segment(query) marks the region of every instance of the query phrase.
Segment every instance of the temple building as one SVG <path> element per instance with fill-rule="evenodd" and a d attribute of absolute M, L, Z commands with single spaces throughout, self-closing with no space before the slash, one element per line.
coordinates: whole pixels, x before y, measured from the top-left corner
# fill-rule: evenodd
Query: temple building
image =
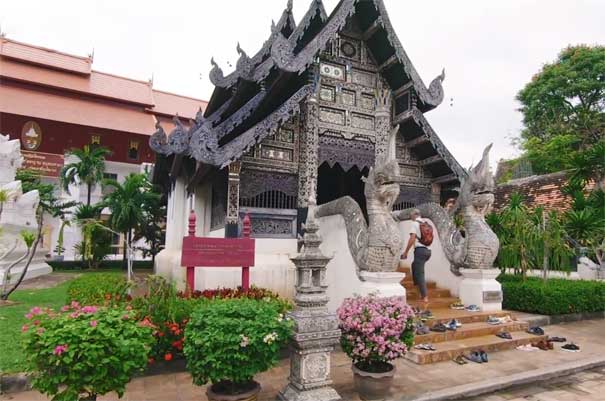
<path fill-rule="evenodd" d="M 177 113 L 184 118 L 193 117 L 198 110 L 206 106 L 206 102 L 154 89 L 152 82 L 136 80 L 93 70 L 93 56 L 82 57 L 20 42 L 0 36 L 0 133 L 21 141 L 21 152 L 24 158 L 24 167 L 38 171 L 46 182 L 57 184 L 60 170 L 67 161 L 64 153 L 71 148 L 81 148 L 85 145 L 109 147 L 112 152 L 105 162 L 105 177 L 122 181 L 127 174 L 140 172 L 155 160 L 155 156 L 149 146 L 149 136 L 158 122 L 168 130 L 173 129 L 172 119 Z M 53 254 L 61 221 L 47 219 L 48 225 L 44 231 L 43 247 L 48 253 Z M 73 258 L 73 245 L 78 240 L 77 227 L 67 228 L 65 243 L 65 259 Z M 73 187 L 70 194 L 62 193 L 64 199 L 86 202 L 86 189 Z M 94 190 L 91 198 L 93 204 L 99 201 L 103 194 L 99 184 Z M 117 248 L 121 242 L 117 237 L 115 254 L 120 255 L 121 251 Z"/>
<path fill-rule="evenodd" d="M 427 201 L 443 202 L 454 195 L 465 172 L 432 129 L 424 115 L 442 103 L 444 72 L 437 76 L 427 87 L 410 61 L 393 28 L 382 0 L 341 0 L 329 16 L 321 0 L 313 0 L 301 21 L 296 24 L 290 1 L 277 23 L 272 24 L 270 36 L 258 52 L 250 57 L 238 44 L 239 59 L 235 70 L 226 76 L 214 60 L 210 78 L 215 87 L 204 113 L 199 112 L 187 128 L 177 120 L 175 129 L 167 132 L 160 126 L 150 139 L 150 146 L 158 154 L 154 176 L 170 193 L 169 216 L 180 222 L 168 227 L 166 249 L 177 248 L 184 229 L 186 209 L 192 206 L 198 213 L 198 230 L 202 235 L 237 236 L 242 215 L 249 213 L 252 220 L 252 235 L 257 238 L 290 239 L 295 242 L 300 221 L 304 221 L 308 197 L 314 190 L 319 205 L 346 195 L 353 197 L 364 209 L 363 178 L 386 151 L 389 132 L 398 126 L 396 151 L 401 170 L 401 192 L 394 209 L 402 209 Z"/>

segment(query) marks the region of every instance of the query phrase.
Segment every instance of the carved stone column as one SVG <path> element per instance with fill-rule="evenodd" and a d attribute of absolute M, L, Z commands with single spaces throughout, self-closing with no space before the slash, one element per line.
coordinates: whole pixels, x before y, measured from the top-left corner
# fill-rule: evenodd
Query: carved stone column
<path fill-rule="evenodd" d="M 338 343 L 341 332 L 338 328 L 338 321 L 336 315 L 329 313 L 327 308 L 328 298 L 326 292 L 328 285 L 326 281 L 326 267 L 331 258 L 324 256 L 320 250 L 321 239 L 318 233 L 319 227 L 314 215 L 316 206 L 314 197 L 310 197 L 308 203 L 309 213 L 303 228 L 303 248 L 300 254 L 291 259 L 296 266 L 297 272 L 296 294 L 294 300 L 296 306 L 290 317 L 295 321 L 295 330 L 293 342 L 290 349 L 290 369 L 289 384 L 279 393 L 278 398 L 284 401 L 334 401 L 342 399 L 331 386 L 332 382 L 330 376 L 330 360 L 334 345 Z"/>
<path fill-rule="evenodd" d="M 316 193 L 311 193 L 311 188 L 317 188 L 318 154 L 319 139 L 318 134 L 318 125 L 319 107 L 315 92 L 308 99 L 301 109 L 303 126 L 300 135 L 299 168 L 298 203 L 298 208 L 307 208 L 307 201 L 310 196 L 316 197 Z"/>
<path fill-rule="evenodd" d="M 441 185 L 436 183 L 432 183 L 431 186 L 431 197 L 432 202 L 439 204 L 441 201 Z"/>
<path fill-rule="evenodd" d="M 389 88 L 385 88 L 380 83 L 375 92 L 376 101 L 375 126 L 376 141 L 375 146 L 375 157 L 377 162 L 382 158 L 386 157 L 389 145 L 389 141 L 391 129 L 391 92 Z"/>
<path fill-rule="evenodd" d="M 241 161 L 234 161 L 228 167 L 228 182 L 227 207 L 225 229 L 225 237 L 230 238 L 238 237 L 239 207 L 240 176 L 241 168 Z"/>

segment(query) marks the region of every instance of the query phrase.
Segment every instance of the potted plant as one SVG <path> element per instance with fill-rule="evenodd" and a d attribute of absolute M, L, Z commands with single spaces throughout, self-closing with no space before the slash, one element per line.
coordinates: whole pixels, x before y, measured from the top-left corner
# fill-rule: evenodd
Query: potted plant
<path fill-rule="evenodd" d="M 269 369 L 277 364 L 280 350 L 289 340 L 292 332 L 293 322 L 284 317 L 281 304 L 272 299 L 256 300 L 242 298 L 234 299 L 214 300 L 195 309 L 186 327 L 184 353 L 187 359 L 187 367 L 196 385 L 212 384 L 206 389 L 209 401 L 255 401 L 260 390 L 260 385 L 254 381 L 254 375 Z"/>
<path fill-rule="evenodd" d="M 121 397 L 124 393 L 126 385 L 134 374 L 143 371 L 148 362 L 148 354 L 153 340 L 151 323 L 136 321 L 134 311 L 119 307 L 103 308 L 92 306 L 81 307 L 75 300 L 68 306 L 63 307 L 59 313 L 49 309 L 33 308 L 26 316 L 30 321 L 22 327 L 28 366 L 27 371 L 31 376 L 33 388 L 58 400 L 68 400 L 93 401 L 100 395 L 115 391 Z"/>
<path fill-rule="evenodd" d="M 346 298 L 337 313 L 340 320 L 341 338 L 341 346 L 343 350 L 352 360 L 353 364 L 354 384 L 361 399 L 365 401 L 374 401 L 383 400 L 388 396 L 395 372 L 395 367 L 391 362 L 396 359 L 403 356 L 413 342 L 413 311 L 405 302 L 402 297 L 381 298 L 372 295 L 365 297 Z"/>

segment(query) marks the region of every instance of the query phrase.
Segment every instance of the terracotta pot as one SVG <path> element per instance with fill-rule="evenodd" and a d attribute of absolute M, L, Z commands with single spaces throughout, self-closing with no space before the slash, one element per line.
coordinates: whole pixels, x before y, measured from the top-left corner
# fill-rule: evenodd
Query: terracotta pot
<path fill-rule="evenodd" d="M 257 401 L 257 396 L 261 389 L 260 384 L 255 381 L 252 381 L 250 390 L 235 395 L 231 395 L 225 394 L 220 391 L 220 387 L 216 385 L 211 385 L 207 387 L 206 393 L 209 401 Z"/>
<path fill-rule="evenodd" d="M 362 401 L 382 401 L 389 396 L 395 373 L 395 366 L 388 364 L 392 368 L 388 371 L 383 373 L 375 373 L 363 371 L 354 365 L 352 365 L 352 369 L 354 376 L 354 386 Z"/>

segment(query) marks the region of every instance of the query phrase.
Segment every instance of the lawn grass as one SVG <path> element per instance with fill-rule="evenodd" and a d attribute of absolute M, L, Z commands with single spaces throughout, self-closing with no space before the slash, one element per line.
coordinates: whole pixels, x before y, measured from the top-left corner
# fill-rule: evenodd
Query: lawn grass
<path fill-rule="evenodd" d="M 17 290 L 10 296 L 9 300 L 19 303 L 14 305 L 0 307 L 0 373 L 12 373 L 24 371 L 24 355 L 20 344 L 21 328 L 27 321 L 25 315 L 33 306 L 48 307 L 57 310 L 66 303 L 69 280 L 51 288 L 32 290 Z"/>

